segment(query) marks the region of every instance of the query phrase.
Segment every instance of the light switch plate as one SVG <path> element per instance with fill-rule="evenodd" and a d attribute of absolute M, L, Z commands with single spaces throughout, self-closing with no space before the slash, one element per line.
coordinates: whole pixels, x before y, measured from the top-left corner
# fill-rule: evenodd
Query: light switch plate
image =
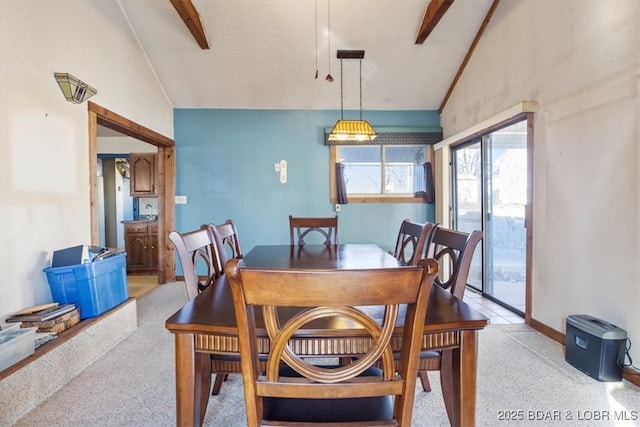
<path fill-rule="evenodd" d="M 181 196 L 175 196 L 175 203 L 178 204 L 187 204 L 187 196 L 185 195 Z"/>

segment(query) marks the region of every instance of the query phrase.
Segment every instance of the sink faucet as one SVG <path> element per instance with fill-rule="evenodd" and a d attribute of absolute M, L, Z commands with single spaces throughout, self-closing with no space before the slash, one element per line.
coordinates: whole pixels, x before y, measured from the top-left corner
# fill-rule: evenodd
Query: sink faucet
<path fill-rule="evenodd" d="M 153 215 L 154 216 L 151 212 L 152 212 L 153 206 L 149 203 L 148 202 L 145 206 L 145 210 L 149 213 L 146 215 L 147 219 L 152 219 Z"/>

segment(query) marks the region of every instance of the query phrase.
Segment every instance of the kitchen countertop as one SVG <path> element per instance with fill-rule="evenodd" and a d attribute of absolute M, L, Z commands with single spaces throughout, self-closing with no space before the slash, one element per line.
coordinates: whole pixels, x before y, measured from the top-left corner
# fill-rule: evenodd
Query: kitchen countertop
<path fill-rule="evenodd" d="M 159 220 L 155 219 L 151 220 L 152 219 L 141 219 L 137 220 L 128 220 L 120 221 L 124 224 L 135 223 L 155 223 Z"/>

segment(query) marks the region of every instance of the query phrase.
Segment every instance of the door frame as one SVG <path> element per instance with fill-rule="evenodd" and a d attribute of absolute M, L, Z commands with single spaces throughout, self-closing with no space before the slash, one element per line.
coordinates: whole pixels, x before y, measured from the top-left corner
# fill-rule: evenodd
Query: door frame
<path fill-rule="evenodd" d="M 145 127 L 94 103 L 89 100 L 88 107 L 89 141 L 89 179 L 90 189 L 91 245 L 99 245 L 97 190 L 97 133 L 99 125 L 158 147 L 157 170 L 157 183 L 156 187 L 158 202 L 158 266 L 157 279 L 160 284 L 175 280 L 175 265 L 174 252 L 169 245 L 168 236 L 169 230 L 175 229 L 175 144 L 174 140 Z"/>
<path fill-rule="evenodd" d="M 449 192 L 449 201 L 453 203 L 455 187 L 453 183 L 454 177 L 452 155 L 453 150 L 474 140 L 477 140 L 484 135 L 498 130 L 513 123 L 520 121 L 526 121 L 527 133 L 527 140 L 526 144 L 527 150 L 527 202 L 525 206 L 525 230 L 526 248 L 525 309 L 524 316 L 526 324 L 531 324 L 532 303 L 533 243 L 534 230 L 533 217 L 533 205 L 534 183 L 533 175 L 534 149 L 534 112 L 525 111 L 503 119 L 470 134 L 452 144 L 449 145 L 448 170 L 450 183 L 448 188 Z M 450 215 L 448 218 L 450 225 L 452 225 L 453 205 L 449 203 Z"/>

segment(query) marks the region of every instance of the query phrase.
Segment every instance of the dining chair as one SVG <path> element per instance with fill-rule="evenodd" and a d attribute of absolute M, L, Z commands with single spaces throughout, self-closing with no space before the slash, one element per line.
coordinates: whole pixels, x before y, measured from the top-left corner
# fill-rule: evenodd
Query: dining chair
<path fill-rule="evenodd" d="M 224 272 L 224 260 L 226 263 L 226 256 L 222 247 L 222 236 L 226 233 L 227 227 L 223 227 L 222 233 L 218 232 L 216 226 L 205 224 L 200 229 L 183 233 L 172 231 L 169 235 L 169 239 L 176 249 L 181 266 L 187 291 L 188 298 L 193 299 L 201 292 L 216 281 Z M 211 354 L 211 373 L 215 375 L 212 390 L 212 395 L 218 395 L 223 383 L 228 377 L 228 373 L 240 372 L 240 354 L 221 355 Z M 235 238 L 237 242 L 237 232 Z"/>
<path fill-rule="evenodd" d="M 432 232 L 437 225 L 430 222 L 420 223 L 412 222 L 408 219 L 404 219 L 401 223 L 396 242 L 394 253 L 394 257 L 406 265 L 416 265 L 425 255 L 426 242 L 428 241 Z"/>
<path fill-rule="evenodd" d="M 213 233 L 218 251 L 218 262 L 214 263 L 214 267 L 216 270 L 216 277 L 220 277 L 224 272 L 224 267 L 230 258 L 241 259 L 243 256 L 238 233 L 235 223 L 231 219 L 227 219 L 224 223 L 218 225 L 212 224 L 204 224 L 200 227 L 204 229 L 208 228 Z M 215 360 L 220 362 L 216 367 L 217 372 L 226 372 L 226 374 L 217 374 L 212 389 L 212 395 L 218 394 L 224 381 L 227 381 L 229 373 L 236 373 L 240 371 L 240 364 L 239 355 L 233 356 L 224 358 L 220 356 Z M 266 358 L 261 355 L 260 360 L 264 365 Z"/>
<path fill-rule="evenodd" d="M 338 216 L 332 217 L 294 217 L 289 214 L 290 236 L 290 244 L 302 246 L 311 242 L 304 240 L 308 237 L 315 238 L 319 235 L 323 241 L 322 243 L 326 245 L 336 245 L 339 243 L 338 236 Z"/>
<path fill-rule="evenodd" d="M 433 231 L 427 245 L 426 256 L 437 261 L 439 266 L 438 274 L 434 281 L 435 285 L 448 289 L 453 295 L 462 300 L 464 295 L 473 256 L 478 243 L 482 240 L 483 234 L 479 229 L 469 233 L 437 226 Z M 443 392 L 452 390 L 453 385 L 450 381 L 451 376 L 442 372 L 450 372 L 451 357 L 452 353 L 449 349 L 440 351 L 426 351 L 421 353 L 418 374 L 425 392 L 431 391 L 427 371 L 440 371 L 441 384 L 443 388 Z"/>
<path fill-rule="evenodd" d="M 261 270 L 244 268 L 243 260 L 233 259 L 224 268 L 232 291 L 240 348 L 245 402 L 248 426 L 269 425 L 307 425 L 314 422 L 336 425 L 391 425 L 410 426 L 417 378 L 417 366 L 430 290 L 438 269 L 435 260 L 425 260 L 421 266 L 390 269 L 362 270 Z M 359 358 L 346 365 L 315 365 L 294 353 L 295 347 L 288 344 L 293 334 L 302 333 L 309 323 L 335 334 L 340 332 L 331 329 L 331 324 L 352 324 L 362 330 L 363 340 L 371 343 L 371 347 Z M 268 361 L 264 371 L 259 364 L 256 317 L 261 312 L 264 319 L 269 345 Z M 396 370 L 391 338 L 402 306 L 405 308 L 400 361 Z M 381 320 L 367 316 L 367 306 L 385 306 L 385 314 Z M 279 322 L 286 311 L 295 313 L 283 323 Z M 379 359 L 381 368 L 374 366 Z"/>

